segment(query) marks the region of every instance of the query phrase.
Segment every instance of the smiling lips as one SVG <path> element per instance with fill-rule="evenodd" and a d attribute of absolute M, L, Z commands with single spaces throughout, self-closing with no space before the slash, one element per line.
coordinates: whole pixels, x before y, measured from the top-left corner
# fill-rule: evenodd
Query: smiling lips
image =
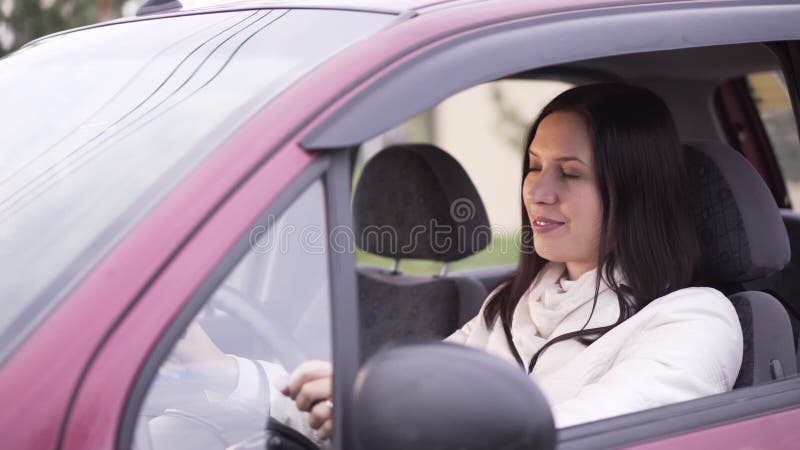
<path fill-rule="evenodd" d="M 558 228 L 564 224 L 564 222 L 554 220 L 546 217 L 540 216 L 535 216 L 532 222 L 532 226 L 535 232 L 540 233 L 544 233 L 552 231 Z"/>

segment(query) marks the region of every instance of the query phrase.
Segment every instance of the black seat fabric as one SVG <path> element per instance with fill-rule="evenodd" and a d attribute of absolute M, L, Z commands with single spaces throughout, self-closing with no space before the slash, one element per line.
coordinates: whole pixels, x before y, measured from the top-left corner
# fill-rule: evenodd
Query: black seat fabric
<path fill-rule="evenodd" d="M 359 289 L 359 309 L 361 324 L 361 350 L 364 355 L 372 355 L 385 343 L 393 340 L 414 338 L 425 339 L 442 339 L 450 334 L 476 314 L 485 298 L 486 292 L 478 281 L 468 278 L 437 278 L 394 274 L 385 270 L 374 268 L 360 268 L 358 277 Z"/>
<path fill-rule="evenodd" d="M 700 271 L 702 283 L 719 288 L 728 295 L 737 311 L 743 329 L 744 343 L 743 363 L 735 388 L 764 383 L 796 372 L 797 363 L 791 326 L 787 312 L 776 298 L 766 293 L 747 290 L 742 284 L 765 278 L 780 270 L 788 263 L 790 256 L 788 238 L 778 208 L 767 187 L 756 171 L 739 153 L 722 143 L 707 141 L 686 142 L 686 159 L 692 197 L 691 208 L 699 234 L 702 256 Z"/>
<path fill-rule="evenodd" d="M 491 235 L 487 214 L 477 191 L 460 164 L 444 151 L 432 145 L 411 144 L 390 147 L 380 152 L 366 164 L 355 191 L 353 205 L 355 230 L 359 247 L 364 251 L 398 260 L 402 258 L 433 260 L 448 263 L 477 253 L 489 244 Z M 423 338 L 442 339 L 450 334 L 476 314 L 486 296 L 486 291 L 482 284 L 472 278 L 444 276 L 414 276 L 372 267 L 360 267 L 358 271 L 361 355 L 362 362 L 389 341 L 406 338 Z"/>
<path fill-rule="evenodd" d="M 730 298 L 739 316 L 744 338 L 744 350 L 742 368 L 736 381 L 735 387 L 741 387 L 750 386 L 777 379 L 783 376 L 796 373 L 796 368 L 791 364 L 794 359 L 793 348 L 787 345 L 775 345 L 775 343 L 786 342 L 790 330 L 785 309 L 775 298 L 766 293 L 757 291 L 747 291 L 739 293 L 731 294 Z"/>
<path fill-rule="evenodd" d="M 354 222 L 358 245 L 362 250 L 375 254 L 396 259 L 405 258 L 450 262 L 467 257 L 487 247 L 491 240 L 491 231 L 484 206 L 475 187 L 460 164 L 446 152 L 432 145 L 422 144 L 408 144 L 389 147 L 380 152 L 365 165 L 357 186 L 353 202 Z"/>

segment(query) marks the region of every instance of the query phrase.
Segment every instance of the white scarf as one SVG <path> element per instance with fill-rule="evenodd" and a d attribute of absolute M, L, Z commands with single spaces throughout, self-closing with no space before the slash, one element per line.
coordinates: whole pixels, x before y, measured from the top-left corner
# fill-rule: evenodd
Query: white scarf
<path fill-rule="evenodd" d="M 597 271 L 593 269 L 583 274 L 576 280 L 568 280 L 565 263 L 548 262 L 540 271 L 525 294 L 520 298 L 513 315 L 511 330 L 512 339 L 523 362 L 527 365 L 535 353 L 548 341 L 563 334 L 580 330 L 605 326 L 615 323 L 619 317 L 619 304 L 616 296 L 601 277 L 597 303 L 592 314 L 592 309 Z M 501 322 L 498 317 L 491 330 L 476 331 L 466 338 L 464 344 L 481 348 L 516 363 L 515 359 L 508 345 Z M 574 354 L 585 346 L 575 339 L 553 345 L 561 349 L 556 351 L 550 349 L 544 352 L 534 371 L 541 372 L 540 367 L 558 367 L 574 356 Z M 618 282 L 623 281 L 618 270 L 615 274 Z M 482 321 L 482 312 L 478 315 Z"/>

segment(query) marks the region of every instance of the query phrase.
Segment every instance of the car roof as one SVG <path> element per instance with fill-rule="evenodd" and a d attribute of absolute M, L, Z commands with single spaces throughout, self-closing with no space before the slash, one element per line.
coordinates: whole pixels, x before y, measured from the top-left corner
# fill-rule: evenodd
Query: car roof
<path fill-rule="evenodd" d="M 347 9 L 369 11 L 392 12 L 399 13 L 407 11 L 418 11 L 428 8 L 450 6 L 458 4 L 481 2 L 486 0 L 180 0 L 183 5 L 182 11 L 186 11 L 198 9 L 219 9 L 261 7 L 302 8 L 314 8 Z"/>
<path fill-rule="evenodd" d="M 421 13 L 428 11 L 456 7 L 460 5 L 482 3 L 486 4 L 519 3 L 529 3 L 532 9 L 550 10 L 556 5 L 563 9 L 581 9 L 587 7 L 629 5 L 656 3 L 684 3 L 684 0 L 572 0 L 568 2 L 548 0 L 527 1 L 523 0 L 180 0 L 183 5 L 181 11 L 188 11 L 200 9 L 221 10 L 244 8 L 268 7 L 283 8 L 310 8 L 345 9 L 367 11 L 402 13 L 410 11 Z M 727 3 L 737 3 L 735 1 L 723 0 Z"/>
<path fill-rule="evenodd" d="M 141 15 L 124 17 L 66 30 L 38 38 L 26 44 L 23 48 L 31 46 L 49 38 L 86 29 L 141 20 L 147 20 L 154 16 L 178 16 L 186 14 L 272 8 L 289 9 L 320 9 L 345 10 L 394 14 L 407 19 L 427 13 L 464 7 L 471 9 L 468 15 L 488 13 L 491 17 L 495 11 L 503 10 L 502 6 L 511 7 L 511 10 L 524 10 L 529 14 L 590 10 L 598 8 L 623 7 L 652 4 L 685 4 L 686 0 L 571 0 L 567 2 L 559 0 L 374 0 L 160 0 L 150 7 L 155 10 Z M 750 3 L 752 0 L 706 0 L 698 3 L 731 6 Z M 173 6 L 180 1 L 178 9 Z M 160 10 L 159 5 L 163 5 L 164 9 Z"/>

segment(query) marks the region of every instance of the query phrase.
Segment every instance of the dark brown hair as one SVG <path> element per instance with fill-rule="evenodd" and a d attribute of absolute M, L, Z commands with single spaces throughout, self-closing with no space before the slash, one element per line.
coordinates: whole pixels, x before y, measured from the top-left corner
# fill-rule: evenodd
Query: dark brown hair
<path fill-rule="evenodd" d="M 556 340 L 601 335 L 626 319 L 653 300 L 692 283 L 700 255 L 695 229 L 689 216 L 686 178 L 681 147 L 674 122 L 666 105 L 658 96 L 646 89 L 617 83 L 604 83 L 576 87 L 559 95 L 545 107 L 531 128 L 525 142 L 522 174 L 523 180 L 529 166 L 528 149 L 543 118 L 556 111 L 577 113 L 584 120 L 588 128 L 593 149 L 594 169 L 603 205 L 602 224 L 597 257 L 597 276 L 592 314 L 596 304 L 602 276 L 619 301 L 620 315 L 618 322 L 610 326 L 592 329 L 582 329 Z M 484 321 L 490 327 L 499 316 L 508 331 L 517 304 L 547 261 L 533 251 L 533 234 L 524 202 L 520 194 L 522 217 L 522 250 L 517 270 L 506 281 L 484 309 Z M 625 281 L 615 279 L 615 270 L 619 270 Z M 531 363 L 531 368 L 543 347 Z M 613 234 L 613 243 L 608 242 Z"/>

